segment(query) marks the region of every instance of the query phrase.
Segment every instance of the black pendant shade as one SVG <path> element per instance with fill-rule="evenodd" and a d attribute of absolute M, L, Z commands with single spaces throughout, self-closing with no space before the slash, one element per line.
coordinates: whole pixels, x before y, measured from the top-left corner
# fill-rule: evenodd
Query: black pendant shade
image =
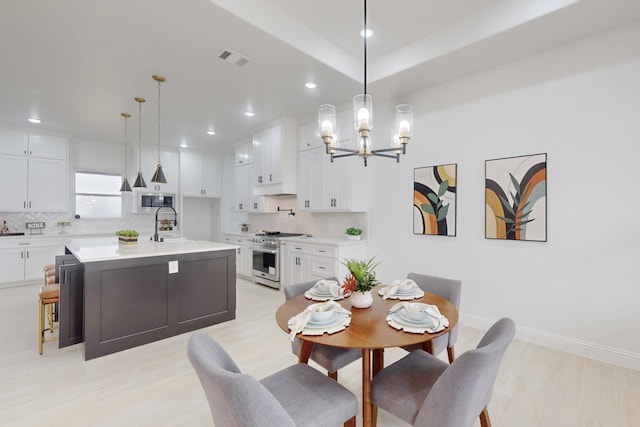
<path fill-rule="evenodd" d="M 125 177 L 123 180 L 122 185 L 120 189 L 121 192 L 130 192 L 133 190 L 128 182 L 128 179 Z"/>
<path fill-rule="evenodd" d="M 151 180 L 151 182 L 156 183 L 167 183 L 167 182 L 162 169 L 162 165 L 159 163 L 155 172 Z"/>
<path fill-rule="evenodd" d="M 145 188 L 147 187 L 141 172 L 138 172 L 137 177 L 136 179 L 133 187 L 136 188 Z"/>

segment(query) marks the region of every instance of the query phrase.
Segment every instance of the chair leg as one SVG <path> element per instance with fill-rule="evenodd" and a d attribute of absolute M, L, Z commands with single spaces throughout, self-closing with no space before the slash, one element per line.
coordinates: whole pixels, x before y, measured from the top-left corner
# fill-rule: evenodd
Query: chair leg
<path fill-rule="evenodd" d="M 336 381 L 337 383 L 338 379 L 338 371 L 333 371 L 335 372 L 328 372 L 328 377 Z"/>
<path fill-rule="evenodd" d="M 447 347 L 447 351 L 449 363 L 452 364 L 455 359 L 454 349 L 452 345 L 451 347 Z"/>
<path fill-rule="evenodd" d="M 39 354 L 42 355 L 43 353 L 44 327 L 44 312 L 45 308 L 43 304 L 42 300 L 39 300 L 39 339 L 38 337 L 39 345 Z"/>
<path fill-rule="evenodd" d="M 377 420 L 378 408 L 377 406 L 372 404 L 372 416 L 371 425 L 372 427 L 376 427 L 377 425 Z"/>
<path fill-rule="evenodd" d="M 356 416 L 353 417 L 345 422 L 344 425 L 344 427 L 356 427 Z"/>
<path fill-rule="evenodd" d="M 489 416 L 488 409 L 486 406 L 479 415 L 481 427 L 491 427 L 490 417 Z"/>

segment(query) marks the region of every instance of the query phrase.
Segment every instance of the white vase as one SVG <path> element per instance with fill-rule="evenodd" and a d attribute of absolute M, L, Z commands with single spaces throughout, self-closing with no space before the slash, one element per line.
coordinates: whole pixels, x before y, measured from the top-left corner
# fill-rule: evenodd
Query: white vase
<path fill-rule="evenodd" d="M 373 303 L 373 297 L 370 290 L 363 292 L 355 292 L 351 295 L 350 300 L 353 307 L 358 308 L 366 308 L 370 307 Z"/>
<path fill-rule="evenodd" d="M 347 239 L 350 240 L 361 240 L 361 235 L 347 235 Z"/>

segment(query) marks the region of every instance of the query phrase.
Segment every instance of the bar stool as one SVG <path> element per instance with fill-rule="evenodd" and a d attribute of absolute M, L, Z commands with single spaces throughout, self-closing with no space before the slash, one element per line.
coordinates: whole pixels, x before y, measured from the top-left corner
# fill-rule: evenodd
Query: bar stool
<path fill-rule="evenodd" d="M 44 285 L 39 292 L 39 354 L 43 355 L 43 343 L 57 339 L 57 337 L 44 338 L 47 331 L 53 333 L 58 327 L 56 324 L 54 316 L 54 307 L 59 301 L 59 284 L 55 282 L 55 267 L 52 265 L 48 265 L 43 268 L 44 272 Z M 45 317 L 47 317 L 48 326 L 45 330 Z"/>

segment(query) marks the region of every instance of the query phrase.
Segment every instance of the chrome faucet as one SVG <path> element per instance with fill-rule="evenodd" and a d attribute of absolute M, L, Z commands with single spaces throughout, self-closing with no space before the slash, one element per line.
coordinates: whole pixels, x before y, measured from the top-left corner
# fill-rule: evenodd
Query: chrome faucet
<path fill-rule="evenodd" d="M 177 212 L 173 207 L 169 206 L 161 206 L 156 210 L 155 217 L 155 232 L 153 236 L 153 240 L 157 242 L 160 242 L 164 240 L 159 238 L 158 229 L 158 214 L 160 210 L 165 209 L 170 209 L 173 211 L 174 215 L 174 226 L 178 226 L 177 220 L 177 216 L 178 216 Z"/>

